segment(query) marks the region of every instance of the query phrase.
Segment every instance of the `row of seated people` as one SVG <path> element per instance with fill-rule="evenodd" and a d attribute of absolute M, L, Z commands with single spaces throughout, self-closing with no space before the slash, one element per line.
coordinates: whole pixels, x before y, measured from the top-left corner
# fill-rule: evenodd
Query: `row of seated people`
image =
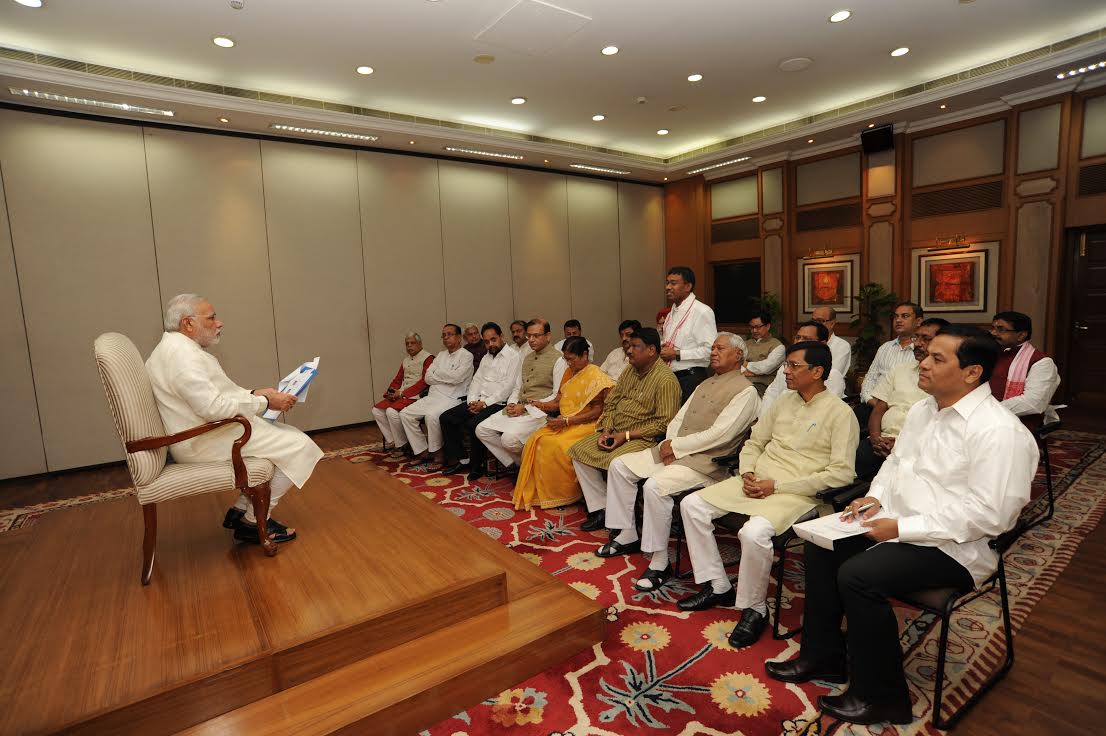
<path fill-rule="evenodd" d="M 578 334 L 566 339 L 558 352 L 550 343 L 548 322 L 532 319 L 524 329 L 531 353 L 521 359 L 495 329 L 484 329 L 485 356 L 473 377 L 471 352 L 461 349 L 462 329 L 443 329 L 444 351 L 432 361 L 416 361 L 431 392 L 398 412 L 407 438 L 406 410 L 436 399 L 438 418 L 452 412 L 466 421 L 438 423 L 442 434 L 454 425 L 471 432 L 470 446 L 504 453 L 503 464 L 520 466 L 514 501 L 518 507 L 565 505 L 583 495 L 589 513 L 584 529 L 611 528 L 613 537 L 595 553 L 604 557 L 644 551 L 651 557 L 634 586 L 646 592 L 664 586 L 672 574 L 667 551 L 675 495 L 696 489 L 679 504 L 695 576 L 702 589 L 677 604 L 686 611 L 731 604 L 742 612 L 730 640 L 738 648 L 754 643 L 765 627 L 772 538 L 816 506 L 816 492 L 853 481 L 860 429 L 853 412 L 829 386 L 835 371 L 826 319 L 801 325 L 793 345 L 780 346 L 782 390 L 767 406 L 750 377 L 749 344 L 733 333 L 713 333 L 707 352 L 709 366 L 680 367 L 678 361 L 699 360 L 686 345 L 698 325 L 691 288 L 694 280 L 675 268 L 666 281 L 669 292 L 683 290 L 661 329 L 639 328 L 627 335 L 626 365 L 616 381 L 589 362 L 590 345 Z M 807 545 L 805 631 L 798 660 L 769 664 L 769 675 L 791 682 L 852 678 L 847 694 L 823 699 L 824 711 L 858 722 L 910 719 L 910 708 L 888 596 L 911 589 L 944 586 L 970 589 L 994 571 L 997 559 L 986 542 L 1011 527 L 1026 500 L 1038 457 L 1034 438 L 1003 404 L 1024 395 L 1051 362 L 1028 344 L 1030 329 L 1018 315 L 996 315 L 991 337 L 976 328 L 938 324 L 917 367 L 923 399 L 912 406 L 867 496 L 852 505 L 866 520 L 882 507 L 895 518 L 866 521 L 870 532 L 832 553 Z M 182 295 L 169 303 L 165 336 L 146 364 L 168 432 L 234 414 L 256 415 L 268 408 L 290 410 L 296 398 L 270 389 L 247 390 L 233 384 L 205 348 L 217 343 L 222 325 L 208 301 L 195 295 Z M 277 467 L 271 508 L 292 485 L 301 486 L 322 453 L 301 431 L 253 417 L 254 433 L 243 454 L 271 459 Z M 713 534 L 713 519 L 732 511 L 749 516 L 739 535 L 742 551 L 736 589 L 726 575 Z M 237 432 L 211 432 L 212 444 L 182 443 L 171 450 L 179 463 L 223 459 Z M 223 522 L 243 542 L 258 538 L 249 506 L 241 498 Z M 710 458 L 735 450 L 745 435 L 737 477 L 731 477 Z M 472 420 L 491 407 L 487 387 L 510 386 L 506 404 L 474 424 Z M 644 518 L 640 540 L 632 515 L 638 480 L 644 480 Z M 296 532 L 269 518 L 269 531 L 275 541 L 290 541 Z M 840 631 L 842 614 L 850 619 L 848 648 Z M 497 371 L 500 355 L 517 367 Z M 913 332 L 927 334 L 920 320 Z"/>

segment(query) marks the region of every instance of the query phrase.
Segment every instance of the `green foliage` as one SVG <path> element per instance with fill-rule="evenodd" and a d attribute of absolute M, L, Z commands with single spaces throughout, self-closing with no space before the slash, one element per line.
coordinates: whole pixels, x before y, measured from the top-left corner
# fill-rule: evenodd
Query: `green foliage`
<path fill-rule="evenodd" d="M 767 313 L 771 316 L 772 326 L 770 333 L 780 340 L 780 325 L 783 315 L 782 303 L 779 297 L 773 292 L 766 292 L 759 297 L 750 298 L 753 304 L 754 311 Z"/>
<path fill-rule="evenodd" d="M 853 297 L 857 301 L 856 318 L 851 321 L 850 326 L 857 331 L 857 337 L 853 345 L 853 353 L 856 359 L 854 368 L 859 371 L 866 371 L 873 359 L 878 348 L 887 338 L 887 328 L 894 313 L 894 306 L 900 301 L 895 293 L 887 291 L 881 284 L 870 282 L 861 286 L 859 293 Z"/>

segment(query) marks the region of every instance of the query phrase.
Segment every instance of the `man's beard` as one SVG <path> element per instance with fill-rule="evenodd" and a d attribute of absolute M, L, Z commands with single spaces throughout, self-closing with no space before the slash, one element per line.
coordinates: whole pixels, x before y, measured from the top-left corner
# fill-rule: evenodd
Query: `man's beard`
<path fill-rule="evenodd" d="M 495 357 L 501 351 L 502 347 L 497 347 L 495 348 L 488 348 L 487 352 L 493 357 Z"/>

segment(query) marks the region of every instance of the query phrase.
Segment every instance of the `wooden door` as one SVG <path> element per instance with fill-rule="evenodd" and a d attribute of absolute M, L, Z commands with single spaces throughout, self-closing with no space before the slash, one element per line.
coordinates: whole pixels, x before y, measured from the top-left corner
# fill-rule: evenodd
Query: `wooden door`
<path fill-rule="evenodd" d="M 1069 364 L 1067 368 L 1067 382 L 1070 388 L 1068 401 L 1085 406 L 1106 407 L 1106 229 L 1097 229 L 1076 234 L 1075 255 L 1072 273 L 1071 320 L 1067 327 L 1070 331 Z"/>

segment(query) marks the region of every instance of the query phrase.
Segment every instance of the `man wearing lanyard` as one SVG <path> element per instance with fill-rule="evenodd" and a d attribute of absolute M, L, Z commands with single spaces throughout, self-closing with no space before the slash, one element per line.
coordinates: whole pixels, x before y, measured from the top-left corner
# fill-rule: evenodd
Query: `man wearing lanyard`
<path fill-rule="evenodd" d="M 698 300 L 693 292 L 695 281 L 695 274 L 689 267 L 677 266 L 669 269 L 665 282 L 666 296 L 673 305 L 664 322 L 660 358 L 668 364 L 678 380 L 681 388 L 682 401 L 686 401 L 697 386 L 706 378 L 712 344 L 717 336 L 715 316 L 712 309 Z"/>

